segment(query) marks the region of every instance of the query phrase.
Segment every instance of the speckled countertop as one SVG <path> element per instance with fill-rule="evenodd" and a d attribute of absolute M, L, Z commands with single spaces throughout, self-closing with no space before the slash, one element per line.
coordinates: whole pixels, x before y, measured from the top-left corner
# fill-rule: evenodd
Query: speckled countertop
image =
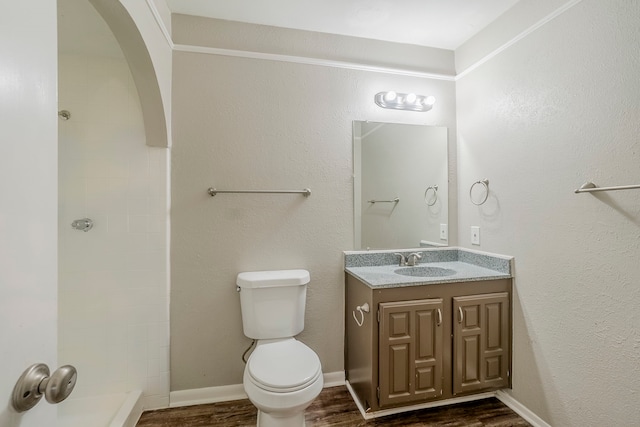
<path fill-rule="evenodd" d="M 443 248 L 412 250 L 387 251 L 345 252 L 345 272 L 353 276 L 373 288 L 384 288 L 477 281 L 511 278 L 513 270 L 513 257 L 472 251 L 465 248 Z M 394 270 L 401 269 L 423 268 L 421 267 L 435 267 L 453 270 L 455 274 L 434 277 L 412 276 L 397 274 Z M 407 255 L 414 252 L 420 253 L 423 257 L 415 267 L 399 267 L 398 262 L 399 258 L 397 252 Z"/>

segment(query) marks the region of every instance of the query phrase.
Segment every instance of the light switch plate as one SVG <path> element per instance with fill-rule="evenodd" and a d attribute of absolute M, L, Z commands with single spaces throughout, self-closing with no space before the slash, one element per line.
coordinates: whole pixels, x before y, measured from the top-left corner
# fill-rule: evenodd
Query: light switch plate
<path fill-rule="evenodd" d="M 448 240 L 448 224 L 440 224 L 440 239 L 443 240 Z"/>
<path fill-rule="evenodd" d="M 480 227 L 478 226 L 471 226 L 471 244 L 476 245 L 480 245 Z"/>

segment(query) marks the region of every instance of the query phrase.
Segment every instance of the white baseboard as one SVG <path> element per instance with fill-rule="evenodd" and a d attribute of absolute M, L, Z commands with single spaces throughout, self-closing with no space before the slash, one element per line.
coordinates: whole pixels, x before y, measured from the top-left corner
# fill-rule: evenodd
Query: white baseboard
<path fill-rule="evenodd" d="M 366 412 L 366 410 L 357 397 L 349 382 L 346 380 L 346 386 L 363 418 L 366 420 L 391 415 L 423 409 L 438 407 L 484 399 L 495 396 L 496 392 L 488 392 L 472 395 L 460 397 L 456 397 L 444 400 L 435 401 L 426 403 L 381 410 L 373 412 Z"/>
<path fill-rule="evenodd" d="M 324 388 L 327 388 L 345 385 L 345 371 L 336 371 L 338 372 L 327 373 L 323 374 Z"/>
<path fill-rule="evenodd" d="M 347 379 L 346 383 L 346 387 L 351 396 L 359 411 L 361 415 L 364 419 L 367 419 L 367 414 L 366 410 L 360 401 L 352 387 L 349 381 Z"/>
<path fill-rule="evenodd" d="M 482 399 L 494 396 L 528 422 L 534 427 L 552 427 L 533 412 L 515 399 L 507 392 L 502 390 L 440 401 L 400 408 L 378 411 L 374 413 L 367 413 L 355 394 L 348 381 L 345 381 L 345 376 L 343 371 L 323 374 L 324 388 L 346 385 L 346 386 L 364 419 L 370 419 L 407 411 L 453 404 Z M 179 407 L 236 400 L 248 398 L 242 384 L 176 391 L 170 393 L 170 402 L 169 407 Z"/>
<path fill-rule="evenodd" d="M 547 423 L 538 416 L 533 412 L 511 396 L 510 394 L 502 390 L 498 390 L 496 393 L 496 397 L 503 403 L 510 408 L 520 416 L 535 427 L 551 427 L 551 425 Z"/>
<path fill-rule="evenodd" d="M 169 407 L 176 407 L 196 405 L 243 399 L 248 399 L 242 384 L 232 385 L 185 390 L 170 392 L 170 402 Z M 340 386 L 345 384 L 345 378 L 344 371 L 328 373 L 323 374 L 324 388 Z"/>
<path fill-rule="evenodd" d="M 367 412 L 358 398 L 353 389 L 348 381 L 346 381 L 346 386 L 363 418 L 366 420 L 398 413 L 410 411 L 454 404 L 483 399 L 494 396 L 528 422 L 534 427 L 553 427 L 547 423 L 505 391 L 501 390 L 462 397 L 455 398 L 423 404 L 377 411 L 374 413 Z"/>
<path fill-rule="evenodd" d="M 194 389 L 176 391 L 170 392 L 169 407 L 177 407 L 211 403 L 243 399 L 246 399 L 247 397 L 242 384 Z"/>

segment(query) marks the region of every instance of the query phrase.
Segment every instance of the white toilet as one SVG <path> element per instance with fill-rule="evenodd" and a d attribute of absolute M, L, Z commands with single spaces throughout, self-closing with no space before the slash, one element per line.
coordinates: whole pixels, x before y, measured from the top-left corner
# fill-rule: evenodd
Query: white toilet
<path fill-rule="evenodd" d="M 294 337 L 304 329 L 304 319 L 307 283 L 311 280 L 307 270 L 281 270 L 277 271 L 243 272 L 237 275 L 237 284 L 239 288 L 244 335 L 257 341 L 256 348 L 248 359 L 244 372 L 243 385 L 248 398 L 258 409 L 257 427 L 300 427 L 305 425 L 304 411 L 319 394 L 323 386 L 323 378 L 320 361 L 316 353 Z"/>

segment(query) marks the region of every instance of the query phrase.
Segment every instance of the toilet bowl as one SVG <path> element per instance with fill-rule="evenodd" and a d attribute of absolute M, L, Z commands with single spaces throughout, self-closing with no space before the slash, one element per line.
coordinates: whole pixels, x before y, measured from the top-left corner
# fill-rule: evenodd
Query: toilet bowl
<path fill-rule="evenodd" d="M 305 270 L 278 270 L 240 273 L 236 279 L 240 296 L 244 335 L 257 341 L 256 347 L 247 362 L 243 377 L 243 385 L 248 398 L 258 410 L 257 427 L 301 427 L 305 425 L 304 411 L 320 393 L 324 384 L 320 360 L 313 350 L 293 337 L 304 329 L 304 321 L 306 286 L 310 279 L 309 272 Z"/>
<path fill-rule="evenodd" d="M 319 358 L 309 347 L 292 338 L 282 340 L 268 340 L 263 342 L 259 341 L 244 370 L 243 385 L 248 398 L 258 410 L 257 426 L 262 427 L 297 427 L 304 426 L 304 411 L 319 394 L 323 386 L 323 378 Z"/>

